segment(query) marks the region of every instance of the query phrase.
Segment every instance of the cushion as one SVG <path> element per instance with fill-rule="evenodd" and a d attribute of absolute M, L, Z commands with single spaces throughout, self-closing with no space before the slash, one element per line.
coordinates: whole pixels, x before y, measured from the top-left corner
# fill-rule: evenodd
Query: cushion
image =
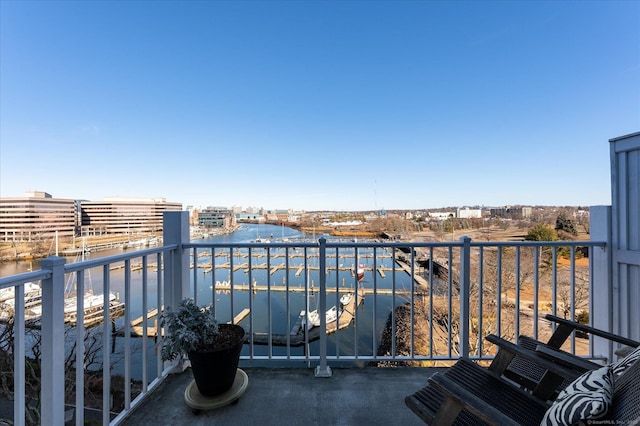
<path fill-rule="evenodd" d="M 566 388 L 560 392 L 558 396 L 543 418 L 541 425 L 557 426 L 562 425 L 573 425 L 585 420 L 602 418 L 608 413 L 613 398 L 614 378 L 612 367 L 608 365 L 595 370 L 586 372 L 579 377 Z"/>
<path fill-rule="evenodd" d="M 626 356 L 620 360 L 612 364 L 612 369 L 615 377 L 617 377 L 621 374 L 632 365 L 640 358 L 640 346 L 639 346 L 633 350 Z"/>

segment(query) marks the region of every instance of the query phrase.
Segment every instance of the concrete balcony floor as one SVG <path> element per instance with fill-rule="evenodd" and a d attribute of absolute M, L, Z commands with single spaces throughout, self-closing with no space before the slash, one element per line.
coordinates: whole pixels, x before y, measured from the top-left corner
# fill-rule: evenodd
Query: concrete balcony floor
<path fill-rule="evenodd" d="M 216 425 L 299 425 L 303 426 L 354 425 L 422 425 L 420 419 L 405 406 L 404 397 L 411 394 L 425 385 L 429 376 L 439 369 L 433 368 L 413 368 L 409 367 L 391 368 L 332 368 L 332 376 L 328 378 L 315 377 L 313 368 L 280 368 L 242 367 L 249 379 L 247 390 L 235 405 L 231 405 L 195 414 L 184 402 L 184 392 L 192 379 L 191 370 L 169 376 L 122 424 L 127 425 Z"/>

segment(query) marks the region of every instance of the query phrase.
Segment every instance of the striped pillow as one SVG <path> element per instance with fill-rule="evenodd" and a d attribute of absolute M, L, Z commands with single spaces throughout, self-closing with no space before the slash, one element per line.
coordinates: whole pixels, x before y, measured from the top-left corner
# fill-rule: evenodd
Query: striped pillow
<path fill-rule="evenodd" d="M 615 377 L 617 377 L 624 372 L 628 368 L 632 366 L 636 360 L 640 359 L 640 346 L 639 346 L 633 350 L 626 356 L 620 360 L 612 364 L 612 369 Z"/>
<path fill-rule="evenodd" d="M 612 367 L 608 365 L 595 370 L 586 372 L 559 393 L 558 397 L 545 414 L 540 426 L 549 426 L 572 425 L 588 419 L 598 419 L 604 417 L 610 409 L 613 396 L 614 378 Z"/>

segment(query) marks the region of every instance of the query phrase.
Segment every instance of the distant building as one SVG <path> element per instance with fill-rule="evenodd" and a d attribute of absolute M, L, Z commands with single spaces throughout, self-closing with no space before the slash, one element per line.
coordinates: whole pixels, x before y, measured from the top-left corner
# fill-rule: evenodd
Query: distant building
<path fill-rule="evenodd" d="M 24 242 L 39 241 L 45 239 L 52 239 L 57 235 L 61 238 L 74 236 L 78 228 L 78 207 L 75 200 L 54 198 L 48 193 L 40 191 L 29 191 L 22 197 L 12 197 L 0 198 L 0 240 L 6 242 Z"/>
<path fill-rule="evenodd" d="M 506 206 L 502 208 L 491 208 L 490 213 L 492 217 L 496 217 L 519 220 L 520 219 L 525 219 L 531 217 L 532 213 L 532 207 L 524 207 L 520 206 L 516 207 Z"/>
<path fill-rule="evenodd" d="M 163 212 L 168 211 L 182 211 L 182 203 L 168 202 L 163 198 L 129 197 L 107 197 L 102 201 L 92 201 L 55 198 L 43 191 L 29 191 L 22 197 L 8 197 L 0 198 L 0 241 L 30 242 L 45 239 L 52 239 L 57 235 L 60 239 L 83 235 L 115 235 L 160 232 L 163 226 Z"/>
<path fill-rule="evenodd" d="M 463 208 L 457 208 L 456 211 L 456 218 L 460 219 L 477 218 L 481 218 L 482 216 L 482 210 L 480 209 L 471 209 L 467 207 Z"/>
<path fill-rule="evenodd" d="M 81 201 L 82 217 L 82 235 L 102 235 L 147 233 L 162 231 L 163 223 L 163 212 L 168 211 L 182 211 L 182 203 L 167 202 L 165 198 L 129 197 L 106 197 L 103 201 Z"/>
<path fill-rule="evenodd" d="M 431 218 L 437 220 L 445 220 L 451 217 L 455 217 L 455 216 L 454 212 L 429 212 L 428 215 Z"/>
<path fill-rule="evenodd" d="M 224 207 L 208 207 L 198 213 L 198 226 L 206 228 L 228 228 L 235 226 L 236 218 L 232 211 Z"/>
<path fill-rule="evenodd" d="M 288 219 L 287 221 L 290 223 L 296 223 L 300 221 L 301 219 L 301 214 L 296 212 L 293 212 L 289 214 Z"/>
<path fill-rule="evenodd" d="M 239 213 L 235 215 L 237 223 L 238 222 L 255 222 L 262 223 L 266 221 L 264 216 L 258 213 L 251 213 L 245 212 L 243 213 Z"/>
<path fill-rule="evenodd" d="M 268 210 L 264 212 L 263 211 L 266 221 L 273 222 L 285 222 L 289 221 L 289 210 Z"/>

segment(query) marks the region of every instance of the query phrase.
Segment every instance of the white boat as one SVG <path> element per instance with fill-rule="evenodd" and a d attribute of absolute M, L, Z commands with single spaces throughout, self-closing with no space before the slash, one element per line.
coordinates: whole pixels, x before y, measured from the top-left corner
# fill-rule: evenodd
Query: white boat
<path fill-rule="evenodd" d="M 84 312 L 87 313 L 103 307 L 103 294 L 96 295 L 91 293 L 86 293 L 84 297 Z M 65 297 L 64 306 L 64 312 L 65 316 L 71 314 L 77 314 L 77 297 L 75 296 Z M 32 316 L 42 316 L 42 304 L 38 304 L 28 308 L 28 313 Z M 113 293 L 109 293 L 109 302 L 117 300 L 117 296 Z"/>
<path fill-rule="evenodd" d="M 39 285 L 35 283 L 31 282 L 24 283 L 24 293 L 25 299 L 32 298 L 37 296 L 41 294 L 41 289 Z M 15 304 L 14 297 L 15 299 L 15 290 L 14 286 L 9 288 L 1 289 L 0 292 L 0 303 L 7 302 L 11 300 L 10 304 Z"/>
<path fill-rule="evenodd" d="M 101 294 L 97 295 L 90 293 L 85 293 L 83 303 L 85 312 L 93 310 L 97 308 L 102 308 L 104 304 L 103 295 Z M 76 313 L 77 309 L 77 297 L 73 296 L 71 297 L 65 298 L 64 313 L 67 314 L 72 313 Z M 109 293 L 109 302 L 115 301 L 117 298 L 114 293 Z"/>
<path fill-rule="evenodd" d="M 321 319 L 319 314 L 317 310 L 309 312 L 307 315 L 305 311 L 301 311 L 302 322 L 301 323 L 307 327 L 307 330 L 311 329 L 311 328 L 320 326 Z M 326 325 L 336 321 L 339 315 L 338 309 L 334 306 L 325 312 Z"/>
<path fill-rule="evenodd" d="M 340 302 L 341 306 L 345 306 L 349 304 L 355 295 L 352 293 L 347 293 L 349 294 L 342 295 L 340 299 Z"/>

